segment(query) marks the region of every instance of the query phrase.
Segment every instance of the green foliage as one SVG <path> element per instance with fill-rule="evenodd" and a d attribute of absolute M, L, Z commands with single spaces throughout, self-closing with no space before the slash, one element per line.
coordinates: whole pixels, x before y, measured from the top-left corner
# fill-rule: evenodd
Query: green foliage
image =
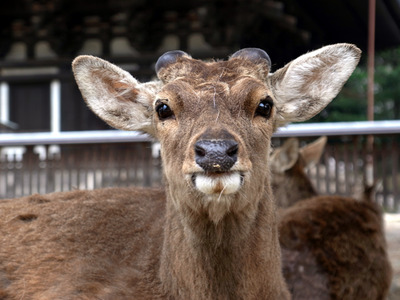
<path fill-rule="evenodd" d="M 376 120 L 400 119 L 400 48 L 395 48 L 381 53 L 376 59 L 375 84 L 375 102 L 374 111 Z"/>

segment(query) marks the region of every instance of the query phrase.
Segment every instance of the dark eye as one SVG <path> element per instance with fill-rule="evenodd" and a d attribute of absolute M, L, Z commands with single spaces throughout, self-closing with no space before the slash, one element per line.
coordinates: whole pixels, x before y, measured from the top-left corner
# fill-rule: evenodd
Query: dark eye
<path fill-rule="evenodd" d="M 164 120 L 169 118 L 173 118 L 174 116 L 174 114 L 172 110 L 167 104 L 163 103 L 159 103 L 156 107 L 156 111 L 160 120 Z"/>
<path fill-rule="evenodd" d="M 273 105 L 273 102 L 271 98 L 270 97 L 266 97 L 266 98 L 260 101 L 260 103 L 259 103 L 255 113 L 256 116 L 261 116 L 267 118 L 269 118 L 270 117 Z"/>

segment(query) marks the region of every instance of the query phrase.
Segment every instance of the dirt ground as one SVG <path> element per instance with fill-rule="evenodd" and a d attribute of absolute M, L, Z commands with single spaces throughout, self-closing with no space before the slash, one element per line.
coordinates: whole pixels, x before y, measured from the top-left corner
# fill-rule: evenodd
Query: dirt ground
<path fill-rule="evenodd" d="M 391 288 L 388 300 L 400 300 L 400 214 L 385 214 L 385 226 L 386 236 L 388 244 L 388 252 L 392 263 L 393 271 L 393 279 Z"/>

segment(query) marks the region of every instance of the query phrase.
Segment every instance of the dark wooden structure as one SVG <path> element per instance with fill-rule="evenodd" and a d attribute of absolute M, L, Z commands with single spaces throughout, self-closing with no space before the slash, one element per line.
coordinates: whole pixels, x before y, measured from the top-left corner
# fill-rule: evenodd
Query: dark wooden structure
<path fill-rule="evenodd" d="M 179 48 L 199 58 L 223 58 L 242 47 L 259 47 L 265 49 L 270 55 L 276 69 L 300 54 L 327 44 L 339 42 L 355 43 L 365 51 L 367 44 L 368 0 L 331 0 L 327 1 L 311 0 L 195 0 L 191 1 L 129 0 L 16 0 L 0 2 L 0 81 L 9 84 L 9 107 L 8 119 L 18 125 L 18 131 L 51 131 L 49 103 L 49 84 L 54 78 L 61 81 L 61 130 L 87 130 L 108 128 L 85 108 L 71 75 L 70 62 L 77 54 L 94 54 L 121 65 L 140 79 L 146 80 L 153 76 L 153 64 L 164 51 Z M 377 50 L 400 45 L 400 3 L 394 0 L 377 1 L 376 46 Z"/>
<path fill-rule="evenodd" d="M 203 55 L 228 53 L 241 47 L 252 46 L 262 47 L 271 52 L 275 62 L 283 63 L 308 49 L 316 48 L 324 44 L 339 42 L 351 42 L 366 50 L 367 43 L 368 15 L 368 0 L 331 0 L 327 1 L 311 0 L 200 0 L 186 1 L 172 0 L 168 1 L 152 0 L 16 0 L 0 2 L 0 57 L 5 57 L 14 41 L 21 41 L 27 44 L 27 58 L 31 60 L 36 59 L 35 46 L 39 41 L 48 41 L 58 57 L 71 58 L 79 51 L 86 40 L 90 38 L 100 38 L 102 45 L 102 56 L 112 56 L 110 45 L 111 40 L 119 36 L 127 37 L 132 46 L 142 54 L 154 54 L 160 46 L 165 36 L 170 34 L 178 36 L 181 50 L 189 50 L 188 39 L 194 33 L 201 33 L 206 41 L 215 51 L 203 51 Z M 400 44 L 400 4 L 395 0 L 377 0 L 377 16 L 376 45 L 378 50 Z"/>

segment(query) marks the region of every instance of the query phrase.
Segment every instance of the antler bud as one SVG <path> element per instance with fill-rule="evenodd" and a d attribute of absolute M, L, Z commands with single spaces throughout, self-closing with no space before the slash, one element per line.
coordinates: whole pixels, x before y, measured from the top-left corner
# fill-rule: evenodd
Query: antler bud
<path fill-rule="evenodd" d="M 231 57 L 232 58 L 241 58 L 252 61 L 255 63 L 259 63 L 260 60 L 263 60 L 267 62 L 269 69 L 271 66 L 271 61 L 269 56 L 264 50 L 257 48 L 244 48 L 234 53 Z"/>
<path fill-rule="evenodd" d="M 183 51 L 179 50 L 172 50 L 174 51 L 169 51 L 165 53 L 160 57 L 156 63 L 155 68 L 156 73 L 157 73 L 161 70 L 160 69 L 164 68 L 169 65 L 175 63 L 179 57 L 181 57 L 185 56 L 190 57 L 188 54 Z"/>

